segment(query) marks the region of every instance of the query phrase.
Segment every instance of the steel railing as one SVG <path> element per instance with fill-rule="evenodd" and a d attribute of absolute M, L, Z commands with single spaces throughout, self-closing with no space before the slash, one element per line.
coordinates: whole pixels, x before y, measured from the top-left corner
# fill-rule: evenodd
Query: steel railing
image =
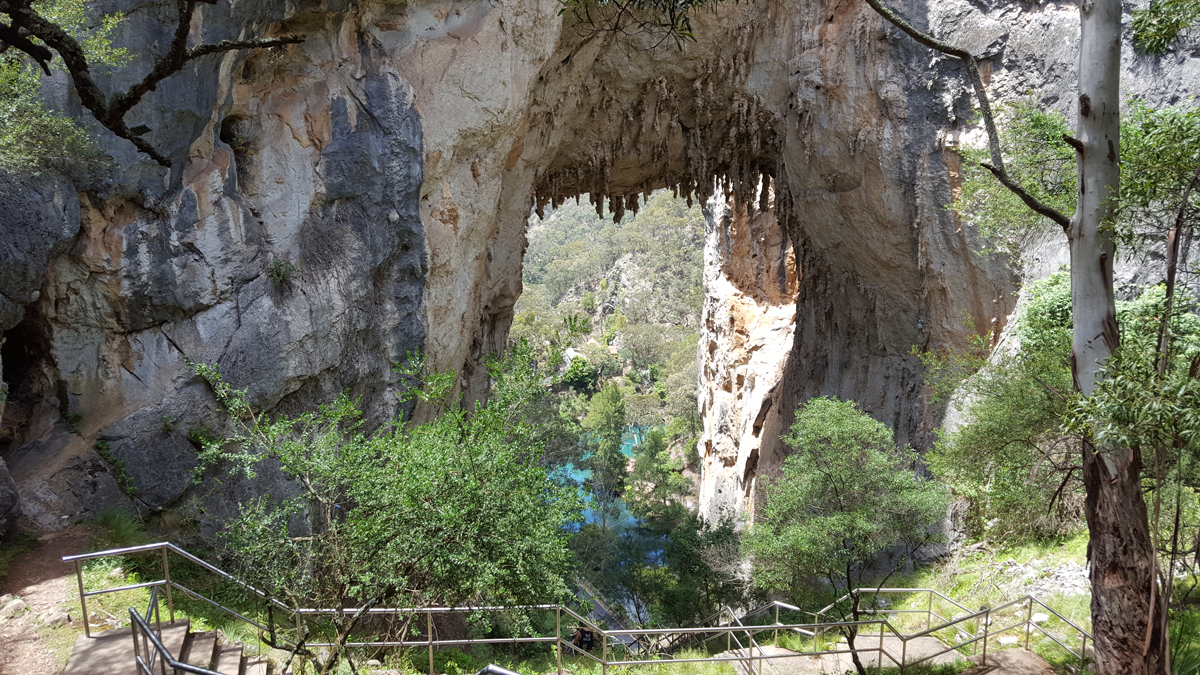
<path fill-rule="evenodd" d="M 177 661 L 161 640 L 161 624 L 158 605 L 158 585 L 152 589 L 145 618 L 139 614 L 135 606 L 129 609 L 137 675 L 155 675 L 155 665 L 158 665 L 159 675 L 168 675 L 168 668 L 172 674 L 183 672 L 199 675 L 222 675 L 215 671 Z M 152 630 L 147 621 L 152 614 L 155 618 L 156 628 Z"/>
<path fill-rule="evenodd" d="M 799 608 L 777 601 L 749 610 L 740 617 L 727 606 L 703 622 L 715 621 L 717 625 L 682 628 L 604 629 L 568 607 L 557 605 L 533 605 L 505 607 L 317 608 L 292 607 L 170 543 L 162 542 L 64 557 L 64 562 L 74 562 L 86 635 L 91 636 L 86 599 L 109 593 L 149 587 L 152 599 L 144 617 L 129 608 L 141 674 L 153 675 L 153 664 L 202 675 L 219 674 L 175 661 L 162 644 L 158 594 L 161 588 L 166 594 L 169 622 L 175 622 L 173 591 L 178 590 L 260 630 L 273 645 L 299 652 L 303 649 L 336 646 L 332 643 L 310 642 L 305 637 L 306 621 L 317 617 L 361 613 L 372 616 L 425 615 L 425 639 L 346 642 L 340 646 L 368 648 L 423 648 L 428 651 L 430 675 L 434 675 L 434 653 L 437 648 L 478 644 L 554 644 L 559 675 L 563 672 L 562 659 L 565 652 L 600 664 L 602 675 L 607 675 L 609 667 L 652 665 L 668 660 L 680 663 L 736 662 L 744 667 L 747 675 L 761 675 L 763 664 L 791 658 L 844 654 L 876 654 L 879 670 L 886 660 L 901 670 L 951 652 L 981 646 L 985 665 L 989 640 L 1005 632 L 1024 629 L 1026 649 L 1035 628 L 1083 663 L 1090 634 L 1037 598 L 1028 595 L 995 608 L 985 607 L 976 612 L 933 589 L 857 589 L 814 614 L 813 623 L 787 624 L 780 622 L 780 610 L 799 612 Z M 435 639 L 433 619 L 436 614 L 539 610 L 555 612 L 555 635 L 504 638 Z M 268 617 L 266 625 L 181 584 L 171 577 L 170 556 L 174 554 L 248 593 L 266 605 Z M 83 562 L 104 557 L 160 552 L 163 579 L 90 591 L 84 588 Z M 930 596 L 925 610 L 886 609 L 872 608 L 860 611 L 872 617 L 857 621 L 823 620 L 840 602 L 861 594 L 926 593 Z M 907 661 L 907 642 L 952 628 L 965 640 L 915 661 Z M 767 655 L 755 636 L 771 632 L 778 643 L 779 632 L 790 632 L 814 639 L 812 650 Z M 676 659 L 662 648 L 677 648 L 684 640 L 699 638 L 702 645 L 725 635 L 727 651 L 735 655 Z M 1034 605 L 1043 608 L 1079 633 L 1082 643 L 1078 653 L 1033 621 Z M 564 639 L 563 619 L 592 631 L 600 641 L 600 657 Z M 827 648 L 819 638 L 830 631 L 853 632 L 869 640 L 878 635 L 879 644 L 868 647 Z M 892 624 L 892 615 L 926 614 L 925 631 L 907 634 Z M 1024 603 L 1026 617 L 1006 627 L 991 628 L 996 613 Z M 279 634 L 273 617 L 276 609 L 296 625 L 297 641 Z M 949 619 L 933 610 L 935 597 L 965 612 Z M 773 609 L 774 623 L 763 625 L 746 624 L 744 619 Z M 899 643 L 900 654 L 893 654 L 885 643 L 888 636 Z M 645 654 L 634 659 L 630 639 Z M 159 633 L 150 629 L 148 621 L 153 614 Z M 969 624 L 975 632 L 964 630 Z"/>

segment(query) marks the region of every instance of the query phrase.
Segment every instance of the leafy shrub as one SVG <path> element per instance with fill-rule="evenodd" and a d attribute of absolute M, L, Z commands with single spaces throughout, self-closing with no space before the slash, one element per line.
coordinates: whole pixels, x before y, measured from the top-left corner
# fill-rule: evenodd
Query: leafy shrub
<path fill-rule="evenodd" d="M 38 68 L 23 54 L 11 49 L 0 56 L 0 170 L 22 175 L 36 175 L 43 171 L 58 171 L 76 180 L 87 180 L 108 167 L 112 161 L 98 146 L 88 131 L 74 119 L 48 109 L 40 98 L 41 80 Z M 124 17 L 119 13 L 104 15 L 97 22 L 88 19 L 84 0 L 42 0 L 36 4 L 38 13 L 60 26 L 79 41 L 90 64 L 97 70 L 102 66 L 115 66 L 125 63 L 130 58 L 125 49 L 113 47 L 111 33 Z"/>
<path fill-rule="evenodd" d="M 933 473 L 971 501 L 967 524 L 972 536 L 1016 542 L 1070 534 L 1083 527 L 1083 484 L 1076 469 L 1081 439 L 1064 426 L 1064 418 L 1076 408 L 1070 365 L 1072 323 L 1069 273 L 1061 272 L 1027 286 L 1010 332 L 1015 342 L 1002 348 L 989 364 L 963 385 L 964 416 L 961 425 L 942 434 L 926 458 Z M 1121 363 L 1153 357 L 1158 321 L 1165 304 L 1165 289 L 1162 285 L 1148 288 L 1134 300 L 1117 302 L 1117 313 L 1124 332 Z M 1191 313 L 1195 302 L 1182 290 L 1173 302 L 1172 350 L 1178 360 L 1200 353 L 1200 318 Z"/>
<path fill-rule="evenodd" d="M 280 289 L 287 285 L 290 279 L 292 274 L 296 270 L 296 265 L 287 260 L 273 257 L 267 271 L 268 275 L 276 289 Z"/>
<path fill-rule="evenodd" d="M 570 365 L 562 377 L 561 381 L 581 393 L 593 393 L 596 389 L 600 371 L 586 359 L 581 357 L 574 357 L 571 361 Z"/>
<path fill-rule="evenodd" d="M 1131 24 L 1134 46 L 1143 53 L 1158 56 L 1168 53 L 1174 45 L 1189 34 L 1192 24 L 1200 19 L 1200 3 L 1195 0 L 1152 0 L 1146 8 L 1134 10 Z"/>

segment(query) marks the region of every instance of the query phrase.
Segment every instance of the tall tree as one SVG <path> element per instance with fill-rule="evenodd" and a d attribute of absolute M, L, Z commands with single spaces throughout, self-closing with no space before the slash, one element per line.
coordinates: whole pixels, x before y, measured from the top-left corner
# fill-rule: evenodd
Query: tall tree
<path fill-rule="evenodd" d="M 782 477 L 764 487 L 765 502 L 756 522 L 743 541 L 753 560 L 753 582 L 764 590 L 784 588 L 795 594 L 814 581 L 825 581 L 836 594 L 852 592 L 848 601 L 834 603 L 844 622 L 857 622 L 865 618 L 861 601 L 869 592 L 858 593 L 865 581 L 876 581 L 879 588 L 923 547 L 941 537 L 932 530 L 949 505 L 948 490 L 942 484 L 922 478 L 917 471 L 918 457 L 913 448 L 896 446 L 891 428 L 865 414 L 855 402 L 816 397 L 796 411 L 796 420 L 784 441 L 796 451 L 784 461 Z M 839 627 L 853 651 L 860 626 L 852 624 Z M 859 675 L 867 673 L 857 651 L 850 654 Z"/>
<path fill-rule="evenodd" d="M 1113 289 L 1114 242 L 1111 229 L 1119 198 L 1119 86 L 1122 6 L 1119 0 L 1084 0 L 1080 6 L 1081 27 L 1078 59 L 1077 136 L 1063 138 L 1075 149 L 1079 195 L 1075 213 L 1071 219 L 1032 196 L 1006 172 L 989 100 L 975 57 L 969 51 L 945 43 L 912 27 L 878 0 L 866 0 L 875 11 L 921 44 L 964 61 L 988 132 L 991 163 L 983 165 L 1032 209 L 1063 227 L 1070 246 L 1073 324 L 1071 361 L 1075 386 L 1085 396 L 1096 390 L 1098 373 L 1120 344 Z M 1145 502 L 1140 489 L 1141 471 L 1140 454 L 1130 447 L 1099 447 L 1084 441 L 1083 459 L 1092 583 L 1092 607 L 1097 672 L 1103 675 L 1164 672 L 1166 648 L 1165 607 L 1159 585 Z"/>

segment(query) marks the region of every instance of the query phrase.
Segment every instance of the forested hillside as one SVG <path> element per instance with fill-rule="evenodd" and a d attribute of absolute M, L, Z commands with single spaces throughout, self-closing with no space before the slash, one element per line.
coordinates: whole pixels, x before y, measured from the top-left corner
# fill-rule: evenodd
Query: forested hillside
<path fill-rule="evenodd" d="M 511 338 L 528 340 L 536 347 L 560 336 L 566 318 L 573 316 L 585 320 L 581 331 L 570 339 L 569 366 L 565 381 L 579 398 L 579 407 L 606 384 L 620 388 L 628 424 L 641 428 L 664 427 L 671 443 L 693 449 L 699 422 L 696 404 L 696 346 L 703 299 L 702 285 L 704 224 L 702 212 L 665 191 L 656 192 L 636 215 L 630 214 L 618 223 L 597 216 L 593 206 L 567 203 L 544 219 L 531 219 L 523 277 L 524 291 L 517 304 Z"/>
<path fill-rule="evenodd" d="M 634 213 L 616 222 L 598 216 L 591 205 L 568 203 L 542 219 L 531 219 L 523 278 L 525 290 L 517 305 L 511 339 L 529 341 L 533 346 L 564 345 L 558 426 L 578 441 L 574 475 L 585 487 L 591 503 L 586 521 L 571 541 L 578 572 L 588 588 L 637 625 L 684 625 L 741 596 L 730 570 L 721 567 L 739 559 L 733 522 L 703 524 L 694 511 L 697 467 L 696 440 L 700 431 L 697 404 L 697 340 L 702 303 L 704 219 L 699 208 L 660 190 Z"/>

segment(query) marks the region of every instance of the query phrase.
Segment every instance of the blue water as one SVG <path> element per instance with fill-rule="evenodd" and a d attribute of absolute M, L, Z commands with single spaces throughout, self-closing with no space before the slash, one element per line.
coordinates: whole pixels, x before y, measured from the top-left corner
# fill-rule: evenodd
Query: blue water
<path fill-rule="evenodd" d="M 614 519 L 609 519 L 609 526 L 619 533 L 631 528 L 639 527 L 639 522 L 629 511 L 623 500 L 618 500 L 617 504 L 620 510 L 619 515 Z M 631 427 L 623 434 L 621 451 L 624 456 L 632 458 L 634 454 L 634 448 L 644 440 L 647 430 Z M 563 468 L 571 480 L 582 485 L 590 476 L 590 470 L 576 467 L 569 463 Z M 583 511 L 584 523 L 594 523 L 600 520 L 598 516 L 593 509 L 588 508 Z"/>

